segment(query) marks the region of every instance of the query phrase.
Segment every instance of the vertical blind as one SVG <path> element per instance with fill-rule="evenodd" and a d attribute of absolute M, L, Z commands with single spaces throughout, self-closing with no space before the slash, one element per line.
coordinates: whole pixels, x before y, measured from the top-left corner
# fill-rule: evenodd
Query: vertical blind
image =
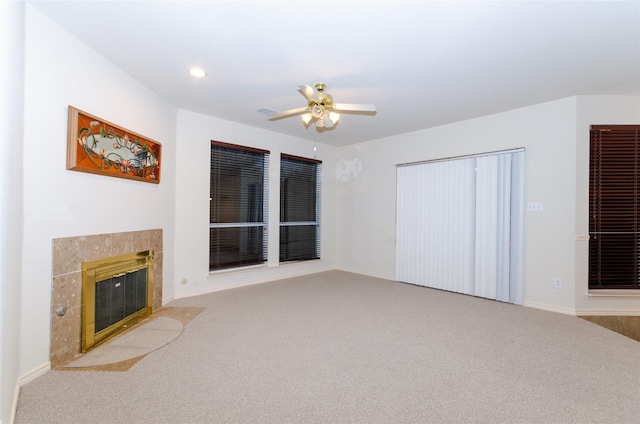
<path fill-rule="evenodd" d="M 280 181 L 280 249 L 279 258 L 280 262 L 315 259 L 320 258 L 320 183 L 321 161 L 283 154 L 281 158 Z"/>
<path fill-rule="evenodd" d="M 639 255 L 640 200 L 639 190 L 640 178 L 639 168 L 640 162 L 640 126 L 614 126 L 592 125 L 590 133 L 590 148 L 589 245 L 589 289 L 640 289 L 638 253 Z"/>
<path fill-rule="evenodd" d="M 479 156 L 399 166 L 397 170 L 397 224 L 396 279 L 400 281 L 518 304 L 522 304 L 522 200 L 524 152 L 519 150 Z"/>
<path fill-rule="evenodd" d="M 210 248 L 210 270 L 215 270 L 233 267 L 264 263 L 267 259 L 268 175 L 269 151 L 211 141 L 210 182 L 210 222 L 209 226 Z"/>

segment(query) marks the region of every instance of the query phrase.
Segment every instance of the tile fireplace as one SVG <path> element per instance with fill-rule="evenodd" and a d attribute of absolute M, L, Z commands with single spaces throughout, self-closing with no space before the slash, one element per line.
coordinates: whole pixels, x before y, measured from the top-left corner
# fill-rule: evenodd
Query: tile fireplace
<path fill-rule="evenodd" d="M 153 260 L 150 264 L 149 272 L 151 289 L 149 294 L 150 298 L 148 305 L 154 312 L 162 306 L 162 288 L 163 238 L 162 229 L 81 236 L 53 239 L 52 243 L 53 253 L 52 273 L 50 358 L 51 368 L 60 367 L 82 352 L 82 302 L 83 292 L 82 263 L 108 261 L 108 258 L 120 257 L 124 255 L 136 255 L 140 252 L 153 251 Z M 114 280 L 111 284 L 115 287 L 119 282 Z M 138 303 L 134 308 L 140 308 Z"/>

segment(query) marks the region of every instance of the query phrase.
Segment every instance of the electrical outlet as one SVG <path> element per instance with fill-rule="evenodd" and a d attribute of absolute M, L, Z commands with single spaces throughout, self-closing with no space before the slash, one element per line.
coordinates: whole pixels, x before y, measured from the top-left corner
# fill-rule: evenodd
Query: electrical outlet
<path fill-rule="evenodd" d="M 558 289 L 562 288 L 562 279 L 557 277 L 553 280 L 554 287 Z"/>

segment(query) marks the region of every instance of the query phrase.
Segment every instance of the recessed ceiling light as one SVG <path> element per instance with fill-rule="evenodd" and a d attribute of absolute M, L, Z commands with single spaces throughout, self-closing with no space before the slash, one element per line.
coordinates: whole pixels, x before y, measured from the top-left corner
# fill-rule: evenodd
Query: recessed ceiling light
<path fill-rule="evenodd" d="M 190 70 L 190 74 L 195 77 L 200 78 L 202 78 L 206 76 L 207 75 L 205 71 L 199 68 L 193 68 Z"/>

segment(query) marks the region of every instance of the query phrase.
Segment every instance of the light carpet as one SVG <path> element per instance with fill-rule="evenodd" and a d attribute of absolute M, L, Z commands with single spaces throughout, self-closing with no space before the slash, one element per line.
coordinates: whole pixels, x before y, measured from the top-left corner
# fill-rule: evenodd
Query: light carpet
<path fill-rule="evenodd" d="M 88 352 L 79 358 L 65 365 L 65 368 L 90 367 L 105 365 L 123 361 L 133 358 L 145 355 L 170 343 L 182 334 L 184 327 L 182 323 L 175 319 L 161 316 L 153 319 L 141 326 L 133 329 L 126 333 Z"/>
<path fill-rule="evenodd" d="M 20 388 L 15 424 L 63 423 L 68 424 L 208 424 L 212 423 L 303 424 L 476 424 L 640 424 L 640 343 L 580 318 L 338 271 L 332 271 L 175 300 L 168 307 L 201 308 L 174 342 L 145 356 L 126 372 L 51 370 Z"/>

